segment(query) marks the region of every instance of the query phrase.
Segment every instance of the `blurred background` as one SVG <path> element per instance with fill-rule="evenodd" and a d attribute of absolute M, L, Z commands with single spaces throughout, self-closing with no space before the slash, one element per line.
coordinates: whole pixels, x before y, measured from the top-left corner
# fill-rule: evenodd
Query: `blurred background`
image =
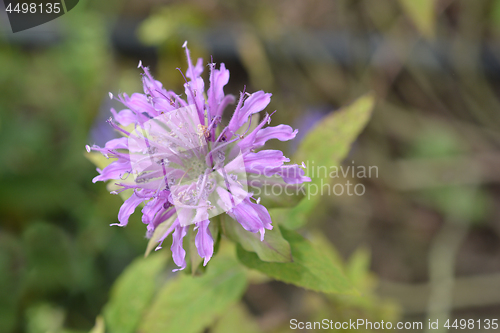
<path fill-rule="evenodd" d="M 157 0 L 82 0 L 71 12 L 42 26 L 13 34 L 1 3 L 0 34 L 0 332 L 87 332 L 107 302 L 112 284 L 132 259 L 143 255 L 147 242 L 139 213 L 134 214 L 126 229 L 108 227 L 116 221 L 121 198 L 109 194 L 103 183 L 91 184 L 96 169 L 85 156 L 85 144 L 103 144 L 115 135 L 105 123 L 110 107 L 120 108 L 109 100 L 108 92 L 142 92 L 138 60 L 149 67 L 165 87 L 181 93 L 184 80 L 175 67 L 187 68 L 181 44 L 187 39 L 193 56 L 225 63 L 232 75 L 225 92 L 236 94 L 246 85 L 248 91 L 263 90 L 274 93 L 268 111 L 278 110 L 272 121 L 300 128 L 299 137 L 292 143 L 272 143 L 291 156 L 302 136 L 323 117 L 371 90 L 378 100 L 371 121 L 344 162 L 345 166 L 377 166 L 378 177 L 335 180 L 364 184 L 365 195 L 325 195 L 303 229 L 324 233 L 346 262 L 363 294 L 362 298 L 326 297 L 278 282 L 253 284 L 243 298 L 248 314 L 256 323 L 256 332 L 289 332 L 289 320 L 347 319 L 423 321 L 439 319 L 492 319 L 500 315 L 500 0 L 280 0 L 268 1 L 212 0 L 167 1 Z"/>

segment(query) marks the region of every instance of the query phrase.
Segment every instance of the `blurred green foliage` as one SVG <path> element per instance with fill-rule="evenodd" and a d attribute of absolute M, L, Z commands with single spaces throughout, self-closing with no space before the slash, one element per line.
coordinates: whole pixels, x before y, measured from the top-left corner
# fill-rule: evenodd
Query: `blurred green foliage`
<path fill-rule="evenodd" d="M 91 180 L 96 174 L 95 169 L 84 157 L 84 147 L 88 142 L 90 129 L 112 82 L 113 66 L 105 16 L 98 8 L 86 7 L 71 12 L 68 18 L 60 21 L 62 41 L 50 47 L 34 47 L 19 45 L 0 36 L 0 61 L 4 64 L 0 70 L 0 150 L 2 154 L 0 161 L 0 271 L 0 332 L 39 332 L 56 331 L 63 326 L 87 329 L 92 326 L 96 316 L 107 299 L 109 287 L 116 277 L 145 244 L 139 224 L 124 233 L 116 233 L 108 226 L 116 219 L 116 213 L 121 203 L 119 198 L 110 196 L 103 186 L 92 186 Z"/>
<path fill-rule="evenodd" d="M 245 326 L 249 332 L 289 332 L 288 321 L 293 315 L 304 320 L 367 318 L 371 320 L 398 320 L 397 306 L 377 295 L 377 277 L 369 270 L 375 270 L 385 279 L 410 283 L 427 280 L 427 246 L 444 219 L 474 224 L 472 241 L 464 251 L 473 251 L 488 243 L 488 254 L 470 252 L 459 261 L 457 271 L 476 274 L 498 270 L 498 226 L 494 208 L 498 197 L 497 151 L 500 146 L 498 108 L 498 53 L 494 47 L 500 35 L 500 1 L 368 0 L 247 2 L 219 0 L 157 3 L 86 0 L 58 21 L 60 40 L 52 45 L 31 45 L 7 34 L 0 36 L 0 288 L 0 332 L 81 332 L 134 331 L 140 326 L 151 331 L 158 321 L 170 326 L 189 319 L 193 332 L 211 325 L 210 332 L 231 332 L 235 325 Z M 325 252 L 361 295 L 324 295 L 287 286 L 286 297 L 275 292 L 283 287 L 230 261 L 217 263 L 200 279 L 178 274 L 175 278 L 164 266 L 159 253 L 143 260 L 146 243 L 143 225 L 135 213 L 126 229 L 110 228 L 108 224 L 116 222 L 121 199 L 110 195 L 103 184 L 90 183 L 97 171 L 84 156 L 84 146 L 94 140 L 89 134 L 101 112 L 109 117 L 107 91 L 141 91 L 135 56 L 119 54 L 111 43 L 111 31 L 118 18 L 146 19 L 134 34 L 146 45 L 156 46 L 157 61 L 151 61 L 157 79 L 180 93 L 183 79 L 174 68 L 186 68 L 181 43 L 188 38 L 193 55 L 208 59 L 212 51 L 205 38 L 212 28 L 236 39 L 228 91 L 236 93 L 249 82 L 248 91 L 262 89 L 273 92 L 273 122 L 304 125 L 304 115 L 317 108 L 329 111 L 349 103 L 369 90 L 377 99 L 373 117 L 348 157 L 361 165 L 380 165 L 380 178 L 367 180 L 367 196 L 356 198 L 317 196 L 301 215 L 274 208 L 273 219 L 294 228 L 306 225 L 333 239 L 338 251 L 318 235 L 305 233 L 306 237 Z M 325 147 L 336 146 L 338 138 L 327 129 L 335 129 L 338 111 L 325 117 L 325 132 L 304 141 L 308 152 L 316 152 L 329 163 L 340 163 Z M 215 305 L 207 295 L 198 298 L 196 281 L 209 290 L 218 290 L 219 273 L 235 287 Z M 212 306 L 209 318 L 196 322 L 197 313 L 184 312 L 178 321 L 165 321 L 189 300 L 201 313 Z M 349 57 L 334 56 L 325 41 L 348 32 L 347 42 L 341 48 Z M 363 114 L 355 117 L 361 130 L 367 120 Z M 237 302 L 248 281 L 251 285 L 242 302 Z M 280 142 L 271 145 L 289 152 L 293 149 Z M 148 297 L 154 300 L 152 313 L 145 310 Z M 188 298 L 177 289 L 193 288 Z M 251 301 L 259 290 L 267 297 Z M 379 40 L 383 41 L 372 50 L 369 45 Z M 349 153 L 350 140 L 341 155 Z M 313 32 L 327 33 L 326 40 Z M 359 244 L 370 244 L 371 253 Z M 149 323 L 140 322 L 146 312 Z M 366 45 L 355 40 L 366 37 Z M 123 322 L 123 311 L 131 315 Z"/>
<path fill-rule="evenodd" d="M 242 246 L 238 245 L 238 259 L 246 266 L 250 268 L 255 269 L 277 280 L 281 281 L 312 290 L 325 293 L 356 294 L 357 292 L 338 266 L 339 263 L 331 260 L 326 254 L 294 231 L 289 231 L 283 228 L 282 232 L 284 237 L 290 244 L 293 260 L 292 262 L 271 262 L 261 261 L 255 253 L 247 252 Z"/>

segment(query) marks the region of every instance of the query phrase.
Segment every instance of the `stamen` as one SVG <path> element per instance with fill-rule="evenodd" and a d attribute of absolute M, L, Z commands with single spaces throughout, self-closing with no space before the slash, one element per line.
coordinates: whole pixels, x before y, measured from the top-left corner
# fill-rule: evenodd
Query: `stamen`
<path fill-rule="evenodd" d="M 212 120 L 212 121 L 206 130 L 211 131 L 213 127 L 217 125 L 217 124 L 221 122 L 221 117 L 219 116 L 215 116 Z"/>
<path fill-rule="evenodd" d="M 185 81 L 189 88 L 189 84 L 184 74 L 180 68 L 176 68 L 181 74 L 183 77 Z"/>
<path fill-rule="evenodd" d="M 128 136 L 132 135 L 127 131 L 120 127 L 114 123 L 111 117 L 107 120 L 107 121 L 112 127 Z"/>

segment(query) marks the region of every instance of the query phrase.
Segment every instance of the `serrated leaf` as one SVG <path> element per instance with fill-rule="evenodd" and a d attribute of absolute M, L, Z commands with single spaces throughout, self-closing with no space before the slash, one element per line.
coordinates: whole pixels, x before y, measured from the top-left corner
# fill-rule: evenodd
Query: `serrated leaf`
<path fill-rule="evenodd" d="M 139 331 L 143 333 L 175 333 L 179 332 L 188 333 L 197 333 L 209 326 L 231 306 L 240 299 L 247 286 L 247 279 L 243 268 L 235 260 L 219 255 L 211 260 L 204 275 L 200 276 L 194 276 L 179 274 L 176 279 L 166 284 L 159 293 L 153 304 L 149 309 L 140 326 Z"/>
<path fill-rule="evenodd" d="M 161 253 L 150 257 L 137 259 L 125 269 L 113 286 L 110 299 L 103 312 L 104 320 L 109 333 L 115 332 L 120 333 L 135 332 L 144 312 L 152 298 L 155 292 L 157 275 L 165 266 L 168 257 Z"/>
<path fill-rule="evenodd" d="M 292 258 L 290 246 L 288 242 L 283 237 L 277 224 L 275 224 L 272 230 L 266 230 L 264 239 L 262 242 L 260 238 L 260 233 L 252 233 L 246 230 L 237 222 L 231 219 L 225 218 L 223 221 L 224 228 L 226 236 L 243 247 L 246 251 L 255 252 L 262 261 L 273 262 L 291 262 Z"/>
<path fill-rule="evenodd" d="M 436 0 L 399 0 L 401 5 L 407 14 L 421 33 L 423 35 L 427 37 L 432 37 L 434 34 L 436 22 L 436 17 L 435 4 Z"/>
<path fill-rule="evenodd" d="M 332 260 L 330 254 L 325 254 L 311 243 L 299 234 L 293 231 L 282 229 L 283 237 L 290 243 L 293 259 L 293 263 L 273 263 L 261 261 L 255 253 L 246 251 L 239 245 L 237 249 L 238 258 L 245 266 L 255 269 L 275 279 L 301 287 L 315 291 L 327 293 L 357 294 L 347 278 L 342 272 L 342 268 Z"/>

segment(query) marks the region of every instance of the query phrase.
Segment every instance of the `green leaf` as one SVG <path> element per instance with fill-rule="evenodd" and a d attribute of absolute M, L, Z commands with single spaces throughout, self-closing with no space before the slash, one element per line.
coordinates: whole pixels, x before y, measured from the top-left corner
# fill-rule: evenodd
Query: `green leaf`
<path fill-rule="evenodd" d="M 305 170 L 307 176 L 311 177 L 312 182 L 305 185 L 307 196 L 297 205 L 290 209 L 275 209 L 273 218 L 292 230 L 303 226 L 320 201 L 319 188 L 329 181 L 328 176 L 332 168 L 339 165 L 349 152 L 352 144 L 364 128 L 370 119 L 375 102 L 374 94 L 366 94 L 351 104 L 327 116 L 312 130 L 305 137 L 293 158 L 294 162 L 299 164 L 303 162 L 308 166 Z"/>
<path fill-rule="evenodd" d="M 363 283 L 367 278 L 370 273 L 371 254 L 369 250 L 364 247 L 360 247 L 352 254 L 346 266 L 346 273 L 352 283 L 358 288 L 364 288 Z"/>
<path fill-rule="evenodd" d="M 87 152 L 86 151 L 84 156 L 98 168 L 102 170 L 114 161 L 117 159 L 110 158 L 106 158 L 102 153 L 93 151 L 89 153 Z"/>
<path fill-rule="evenodd" d="M 262 332 L 252 316 L 248 312 L 244 305 L 239 303 L 232 307 L 219 319 L 211 330 L 212 333 L 234 333 L 236 326 L 238 329 L 238 333 L 257 333 Z"/>
<path fill-rule="evenodd" d="M 436 0 L 399 0 L 401 5 L 415 25 L 419 29 L 422 34 L 427 37 L 431 37 L 434 35 L 436 22 L 436 15 L 435 4 Z"/>
<path fill-rule="evenodd" d="M 96 319 L 95 325 L 94 326 L 89 333 L 105 333 L 105 326 L 103 318 L 100 316 L 99 315 Z"/>
<path fill-rule="evenodd" d="M 308 234 L 308 238 L 312 244 L 313 243 L 315 248 L 323 254 L 326 258 L 334 263 L 338 268 L 342 270 L 342 272 L 346 273 L 346 277 L 349 278 L 349 275 L 345 271 L 345 265 L 343 260 L 341 256 L 337 250 L 333 245 L 328 239 L 322 231 L 318 230 L 314 230 Z"/>
<path fill-rule="evenodd" d="M 373 94 L 366 94 L 351 104 L 327 116 L 313 129 L 309 132 L 301 143 L 293 159 L 296 163 L 300 164 L 305 160 L 308 167 L 305 171 L 307 175 L 315 180 L 327 178 L 332 166 L 338 166 L 349 152 L 352 144 L 367 124 L 371 116 L 375 101 Z M 324 167 L 329 171 L 325 172 L 320 167 Z"/>
<path fill-rule="evenodd" d="M 336 263 L 332 259 L 331 255 L 322 251 L 296 232 L 283 229 L 282 233 L 284 237 L 290 244 L 294 261 L 291 263 L 271 263 L 261 261 L 256 254 L 246 251 L 239 245 L 237 251 L 239 260 L 246 266 L 257 270 L 275 279 L 311 290 L 328 293 L 358 294 L 342 272 L 342 268 Z"/>
<path fill-rule="evenodd" d="M 254 233 L 247 231 L 238 223 L 232 219 L 225 218 L 223 221 L 224 229 L 227 237 L 235 242 L 240 244 L 246 251 L 255 252 L 262 261 L 271 262 L 291 262 L 292 258 L 290 246 L 288 242 L 283 238 L 278 225 L 276 223 L 272 230 L 266 230 L 264 239 L 262 242 L 260 238 L 260 233 Z"/>
<path fill-rule="evenodd" d="M 156 280 L 159 273 L 165 266 L 167 259 L 163 252 L 149 257 L 136 259 L 122 274 L 115 283 L 112 289 L 110 300 L 104 309 L 104 319 L 109 332 L 126 333 L 135 331 L 145 310 L 149 304 L 156 290 Z"/>
<path fill-rule="evenodd" d="M 284 226 L 289 229 L 296 229 L 302 226 L 307 222 L 310 215 L 314 210 L 320 201 L 321 196 L 310 196 L 303 199 L 298 205 L 293 208 L 274 208 L 269 210 L 273 222 Z"/>
<path fill-rule="evenodd" d="M 267 177 L 263 175 L 249 174 L 247 176 L 247 180 L 249 184 L 249 192 L 253 193 L 254 197 L 258 197 L 261 199 L 260 204 L 268 208 L 276 208 L 295 207 L 304 197 L 306 193 L 303 184 L 288 184 L 279 177 Z M 256 183 L 260 186 L 251 186 Z"/>
<path fill-rule="evenodd" d="M 247 281 L 244 269 L 236 261 L 220 255 L 211 260 L 204 275 L 200 276 L 193 276 L 181 274 L 177 275 L 176 279 L 166 284 L 159 293 L 140 326 L 139 331 L 143 333 L 175 333 L 179 332 L 188 333 L 196 333 L 211 325 L 217 318 L 225 313 L 227 309 L 240 299 L 246 289 Z"/>

